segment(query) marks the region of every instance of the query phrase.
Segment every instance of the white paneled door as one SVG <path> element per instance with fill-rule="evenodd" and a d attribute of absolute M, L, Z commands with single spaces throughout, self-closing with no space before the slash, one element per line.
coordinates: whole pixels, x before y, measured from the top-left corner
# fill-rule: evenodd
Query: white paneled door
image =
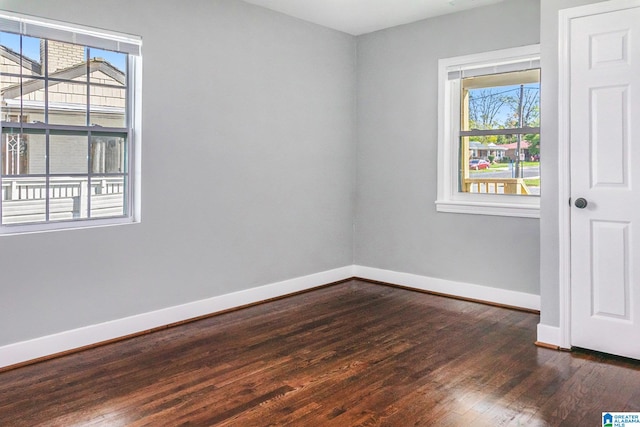
<path fill-rule="evenodd" d="M 571 345 L 640 359 L 640 9 L 629 2 L 610 1 L 611 9 L 597 14 L 575 18 L 571 22 L 569 48 L 570 88 L 571 227 Z"/>

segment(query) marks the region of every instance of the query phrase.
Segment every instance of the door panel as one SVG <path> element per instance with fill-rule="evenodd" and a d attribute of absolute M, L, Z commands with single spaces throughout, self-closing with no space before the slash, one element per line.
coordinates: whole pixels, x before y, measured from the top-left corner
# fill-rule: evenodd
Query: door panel
<path fill-rule="evenodd" d="M 576 18 L 571 21 L 570 60 L 570 109 L 571 189 L 572 199 L 583 198 L 589 202 L 584 209 L 571 206 L 571 345 L 640 359 L 640 253 L 640 138 L 640 7 Z"/>
<path fill-rule="evenodd" d="M 591 245 L 592 251 L 591 259 L 593 263 L 592 270 L 592 285 L 593 298 L 592 305 L 593 309 L 591 315 L 598 317 L 630 320 L 629 305 L 630 284 L 629 279 L 629 255 L 628 238 L 629 224 L 603 221 L 592 221 L 592 241 Z"/>
<path fill-rule="evenodd" d="M 592 169 L 592 187 L 614 185 L 626 186 L 628 182 L 625 161 L 628 155 L 628 136 L 627 127 L 624 122 L 628 120 L 628 85 L 617 86 L 592 89 L 591 94 L 591 124 L 593 128 L 590 158 L 593 164 L 589 165 Z"/>

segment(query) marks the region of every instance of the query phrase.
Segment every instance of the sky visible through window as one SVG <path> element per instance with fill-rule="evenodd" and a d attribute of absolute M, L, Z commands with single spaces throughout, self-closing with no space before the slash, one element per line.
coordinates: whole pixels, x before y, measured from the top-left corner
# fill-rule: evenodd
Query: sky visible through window
<path fill-rule="evenodd" d="M 520 85 L 511 85 L 507 86 L 496 86 L 487 88 L 469 89 L 471 127 L 479 129 L 493 129 L 517 127 Z M 524 84 L 523 109 L 524 126 L 539 126 L 539 105 L 540 83 Z"/>
<path fill-rule="evenodd" d="M 110 63 L 110 64 L 124 72 L 126 71 L 126 54 L 115 52 L 94 48 L 90 48 L 90 54 L 91 58 L 102 58 Z M 22 55 L 39 63 L 40 61 L 40 39 L 26 36 L 22 36 Z M 20 35 L 11 33 L 0 32 L 0 45 L 7 47 L 15 52 L 20 53 Z M 85 57 L 86 55 L 86 47 L 85 49 Z"/>

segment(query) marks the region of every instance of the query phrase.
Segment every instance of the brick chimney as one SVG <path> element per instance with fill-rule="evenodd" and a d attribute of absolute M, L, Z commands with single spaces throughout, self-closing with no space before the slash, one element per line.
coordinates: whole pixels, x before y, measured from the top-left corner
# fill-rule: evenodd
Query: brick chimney
<path fill-rule="evenodd" d="M 48 43 L 48 70 L 50 74 L 58 70 L 67 68 L 85 61 L 85 55 L 84 46 L 49 40 Z M 44 60 L 45 40 L 40 40 L 40 54 L 41 62 L 44 66 Z"/>

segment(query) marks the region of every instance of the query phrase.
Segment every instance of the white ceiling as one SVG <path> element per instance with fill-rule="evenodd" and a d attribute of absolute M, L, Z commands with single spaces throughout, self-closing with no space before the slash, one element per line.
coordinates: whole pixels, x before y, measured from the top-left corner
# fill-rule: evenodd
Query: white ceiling
<path fill-rule="evenodd" d="M 363 34 L 432 17 L 499 2 L 504 0 L 244 0 L 250 3 L 257 5 L 324 26 L 355 35 Z"/>

